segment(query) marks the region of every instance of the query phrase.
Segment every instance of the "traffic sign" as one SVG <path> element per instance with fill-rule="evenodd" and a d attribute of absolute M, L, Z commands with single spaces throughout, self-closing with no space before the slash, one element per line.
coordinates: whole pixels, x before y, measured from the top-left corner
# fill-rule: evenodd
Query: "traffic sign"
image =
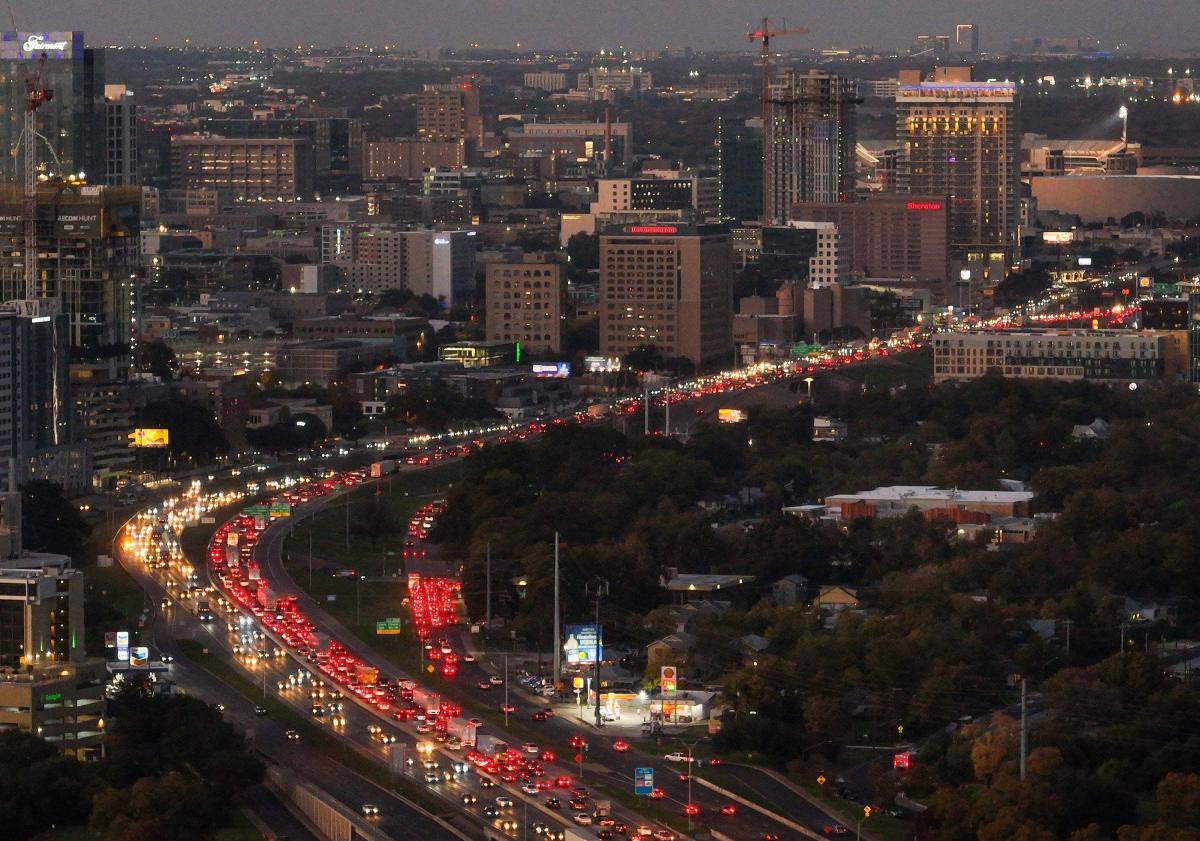
<path fill-rule="evenodd" d="M 654 769 L 651 767 L 639 767 L 635 768 L 634 781 L 634 794 L 640 796 L 648 796 L 652 794 L 654 789 Z"/>
<path fill-rule="evenodd" d="M 435 667 L 431 664 L 430 664 L 426 666 L 426 671 L 431 674 L 435 672 Z"/>
<path fill-rule="evenodd" d="M 818 776 L 816 780 L 819 785 L 824 786 L 827 781 L 827 779 L 823 774 Z"/>
<path fill-rule="evenodd" d="M 863 809 L 864 817 L 869 818 L 872 812 L 872 808 L 868 805 L 864 805 Z"/>
<path fill-rule="evenodd" d="M 375 631 L 377 635 L 395 635 L 401 633 L 401 618 L 387 618 L 375 623 Z"/>
<path fill-rule="evenodd" d="M 902 736 L 903 735 L 904 729 L 903 725 L 899 725 L 898 724 L 897 729 L 898 734 Z"/>

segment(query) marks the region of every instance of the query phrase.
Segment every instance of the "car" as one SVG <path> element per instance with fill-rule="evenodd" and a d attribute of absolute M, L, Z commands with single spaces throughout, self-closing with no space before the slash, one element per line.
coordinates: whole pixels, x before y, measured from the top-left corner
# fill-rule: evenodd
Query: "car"
<path fill-rule="evenodd" d="M 823 831 L 825 835 L 836 836 L 849 835 L 849 829 L 841 824 L 825 825 Z"/>
<path fill-rule="evenodd" d="M 572 782 L 570 776 L 560 776 L 555 779 L 554 784 L 556 788 L 566 789 L 572 787 Z"/>
<path fill-rule="evenodd" d="M 579 798 L 585 798 L 589 796 L 589 789 L 579 786 L 573 788 L 571 793 L 574 797 Z"/>
<path fill-rule="evenodd" d="M 530 825 L 532 830 L 535 835 L 541 835 L 545 834 L 550 830 L 549 826 L 540 822 L 535 822 Z"/>
<path fill-rule="evenodd" d="M 492 788 L 496 786 L 496 782 L 492 779 L 485 776 L 481 776 L 479 782 L 480 788 Z"/>
<path fill-rule="evenodd" d="M 424 779 L 427 784 L 435 784 L 442 781 L 441 775 L 432 771 L 427 771 L 424 775 Z"/>
<path fill-rule="evenodd" d="M 543 750 L 539 756 L 540 761 L 544 763 L 553 763 L 557 757 L 553 750 Z"/>
<path fill-rule="evenodd" d="M 369 803 L 364 803 L 361 807 L 361 811 L 363 815 L 369 818 L 379 816 L 379 808 L 377 805 Z"/>
<path fill-rule="evenodd" d="M 527 742 L 522 744 L 522 749 L 525 753 L 530 754 L 539 754 L 539 749 L 535 743 Z"/>
<path fill-rule="evenodd" d="M 473 805 L 477 802 L 477 798 L 474 794 L 468 793 L 463 794 L 461 799 L 464 806 L 468 806 Z"/>
<path fill-rule="evenodd" d="M 213 709 L 219 712 L 225 712 L 225 707 L 222 703 L 218 703 L 214 703 L 210 705 Z"/>
<path fill-rule="evenodd" d="M 498 676 L 493 675 L 489 679 L 490 684 L 494 686 L 500 686 L 504 684 L 504 679 Z"/>
<path fill-rule="evenodd" d="M 514 820 L 509 819 L 500 821 L 499 826 L 504 831 L 514 835 L 518 828 L 518 823 Z"/>
<path fill-rule="evenodd" d="M 492 819 L 499 817 L 499 811 L 496 807 L 488 805 L 484 807 L 482 811 L 485 817 Z"/>
<path fill-rule="evenodd" d="M 545 807 L 556 810 L 561 808 L 561 802 L 558 797 L 550 796 L 545 802 Z"/>
<path fill-rule="evenodd" d="M 618 739 L 613 743 L 612 747 L 615 752 L 623 753 L 629 751 L 629 744 L 623 740 Z"/>
<path fill-rule="evenodd" d="M 532 713 L 531 717 L 533 721 L 544 721 L 548 720 L 548 716 L 544 710 L 537 710 Z"/>
<path fill-rule="evenodd" d="M 512 798 L 506 795 L 500 795 L 495 798 L 496 805 L 503 808 L 513 808 L 514 802 Z"/>
<path fill-rule="evenodd" d="M 286 738 L 290 741 L 300 741 L 301 737 L 300 733 L 295 730 L 287 730 L 286 733 Z"/>
<path fill-rule="evenodd" d="M 586 798 L 574 797 L 569 802 L 570 809 L 574 811 L 582 811 L 586 809 L 588 804 Z"/>
<path fill-rule="evenodd" d="M 664 829 L 658 829 L 653 836 L 656 841 L 675 841 L 676 836 L 670 830 Z"/>
<path fill-rule="evenodd" d="M 467 653 L 462 656 L 463 662 L 468 663 L 473 663 L 477 661 L 474 655 Z"/>
<path fill-rule="evenodd" d="M 540 793 L 541 789 L 534 783 L 525 783 L 521 786 L 521 790 L 524 794 L 531 795 L 536 795 Z"/>
<path fill-rule="evenodd" d="M 512 714 L 516 712 L 516 706 L 510 703 L 506 703 L 501 705 L 499 709 L 502 714 Z"/>
<path fill-rule="evenodd" d="M 267 716 L 268 712 L 267 708 L 261 705 L 256 705 L 254 709 L 255 716 Z"/>
<path fill-rule="evenodd" d="M 613 830 L 609 828 L 602 828 L 597 833 L 597 838 L 603 841 L 613 841 L 615 834 Z"/>
<path fill-rule="evenodd" d="M 760 838 L 760 841 L 780 841 L 780 836 L 776 833 L 771 833 L 763 833 Z"/>
<path fill-rule="evenodd" d="M 737 812 L 736 804 L 723 804 L 720 809 L 720 813 L 725 816 L 736 816 Z"/>
<path fill-rule="evenodd" d="M 665 798 L 665 792 L 660 788 L 654 788 L 649 796 L 652 799 L 656 800 L 660 800 Z"/>
<path fill-rule="evenodd" d="M 674 762 L 685 762 L 689 763 L 694 760 L 689 756 L 678 752 L 674 752 L 668 754 L 663 757 L 665 761 Z"/>
<path fill-rule="evenodd" d="M 679 773 L 678 778 L 679 782 L 687 782 L 691 781 L 692 777 L 689 773 Z"/>
<path fill-rule="evenodd" d="M 700 806 L 693 802 L 684 805 L 683 809 L 683 813 L 685 816 L 692 817 L 696 816 L 700 814 Z"/>
<path fill-rule="evenodd" d="M 590 826 L 592 823 L 592 817 L 585 812 L 581 812 L 574 815 L 572 819 L 577 824 L 581 826 Z"/>
<path fill-rule="evenodd" d="M 477 683 L 477 688 L 481 690 L 491 690 L 491 684 L 486 681 L 481 681 Z"/>

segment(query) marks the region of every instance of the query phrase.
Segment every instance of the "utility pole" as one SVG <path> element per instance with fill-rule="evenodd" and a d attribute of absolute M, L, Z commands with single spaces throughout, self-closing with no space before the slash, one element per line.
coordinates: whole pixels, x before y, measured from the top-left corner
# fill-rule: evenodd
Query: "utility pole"
<path fill-rule="evenodd" d="M 491 606 L 491 568 L 490 541 L 488 541 L 486 552 L 486 581 L 485 590 L 486 594 L 485 601 L 485 636 L 490 630 Z"/>
<path fill-rule="evenodd" d="M 1122 621 L 1120 628 L 1119 653 L 1123 653 L 1125 649 L 1125 638 L 1126 622 Z"/>
<path fill-rule="evenodd" d="M 648 376 L 644 373 L 643 378 L 644 404 L 644 435 L 648 437 L 650 433 L 650 396 Z"/>
<path fill-rule="evenodd" d="M 345 506 L 345 548 L 348 553 L 350 547 L 350 494 L 347 492 Z"/>
<path fill-rule="evenodd" d="M 1071 648 L 1071 627 L 1073 623 L 1069 618 L 1063 621 L 1066 629 L 1066 652 L 1069 656 Z"/>
<path fill-rule="evenodd" d="M 1028 746 L 1027 709 L 1027 679 L 1023 674 L 1020 678 L 1021 684 L 1021 690 L 1020 701 L 1021 705 L 1020 734 L 1020 778 L 1023 782 L 1026 778 L 1026 773 Z"/>
<path fill-rule="evenodd" d="M 308 570 L 308 588 L 311 593 L 313 587 L 313 582 L 312 578 L 313 574 L 312 568 L 313 560 L 313 520 L 311 515 L 308 521 L 308 552 L 307 556 Z"/>
<path fill-rule="evenodd" d="M 560 574 L 559 551 L 559 534 L 556 530 L 554 538 L 554 594 L 553 617 L 554 626 L 553 633 L 553 680 L 556 691 L 561 680 L 561 676 L 560 603 Z"/>
<path fill-rule="evenodd" d="M 595 724 L 598 729 L 604 725 L 601 713 L 600 688 L 600 662 L 602 658 L 602 637 L 600 619 L 600 605 L 603 597 L 607 595 L 609 590 L 609 585 L 606 579 L 598 577 L 587 585 L 584 593 L 595 601 L 595 614 L 596 654 L 594 665 L 594 683 L 596 696 L 595 707 Z"/>
<path fill-rule="evenodd" d="M 671 391 L 670 380 L 668 383 L 664 400 L 665 413 L 664 432 L 665 437 L 669 438 L 671 436 L 670 421 L 670 413 Z"/>
<path fill-rule="evenodd" d="M 504 705 L 503 709 L 505 717 L 505 725 L 507 728 L 509 721 L 509 685 L 509 673 L 508 668 L 509 658 L 506 653 L 504 656 Z"/>

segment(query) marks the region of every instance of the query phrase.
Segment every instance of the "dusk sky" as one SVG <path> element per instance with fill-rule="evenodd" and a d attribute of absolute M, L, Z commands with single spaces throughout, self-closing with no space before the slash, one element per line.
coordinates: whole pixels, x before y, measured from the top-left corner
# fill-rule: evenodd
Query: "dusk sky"
<path fill-rule="evenodd" d="M 1194 48 L 1200 36 L 1195 0 L 1150 0 L 1132 5 L 1125 0 L 853 0 L 804 3 L 744 3 L 725 0 L 373 0 L 277 0 L 119 0 L 112 2 L 81 0 L 42 3 L 20 0 L 14 4 L 20 29 L 83 29 L 92 44 L 146 44 L 155 36 L 172 45 L 189 36 L 197 44 L 244 44 L 256 37 L 267 45 L 393 42 L 406 47 L 434 48 L 478 41 L 488 45 L 596 48 L 622 44 L 635 48 L 687 45 L 708 48 L 739 48 L 746 44 L 742 32 L 764 13 L 812 29 L 811 35 L 786 41 L 787 46 L 907 45 L 920 32 L 949 32 L 956 21 L 980 24 L 982 49 L 1005 49 L 1014 37 L 1092 35 L 1110 44 L 1119 39 L 1136 48 L 1179 49 Z"/>

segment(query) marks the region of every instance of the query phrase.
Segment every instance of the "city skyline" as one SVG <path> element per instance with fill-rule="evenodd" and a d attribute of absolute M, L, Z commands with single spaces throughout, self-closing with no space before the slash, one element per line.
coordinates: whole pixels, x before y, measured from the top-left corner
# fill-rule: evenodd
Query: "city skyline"
<path fill-rule="evenodd" d="M 364 44 L 390 44 L 419 50 L 473 44 L 495 47 L 590 49 L 625 47 L 640 49 L 689 46 L 701 49 L 749 49 L 743 34 L 764 14 L 810 28 L 812 34 L 786 43 L 788 49 L 864 46 L 904 48 L 919 34 L 952 33 L 955 23 L 972 22 L 980 25 L 982 50 L 1005 51 L 1013 39 L 1036 37 L 1096 37 L 1108 49 L 1121 42 L 1136 50 L 1186 50 L 1200 33 L 1187 0 L 1155 0 L 1135 18 L 1119 14 L 1119 4 L 1063 0 L 1050 7 L 1028 0 L 996 4 L 973 0 L 957 3 L 923 0 L 904 10 L 904 23 L 898 27 L 886 0 L 863 0 L 843 5 L 836 20 L 787 3 L 770 2 L 748 9 L 710 0 L 662 0 L 651 15 L 640 4 L 615 0 L 599 8 L 576 0 L 553 3 L 537 0 L 516 3 L 494 0 L 484 6 L 464 0 L 407 4 L 402 19 L 397 16 L 397 4 L 376 0 L 355 3 L 354 14 L 328 16 L 328 6 L 311 0 L 292 2 L 287 16 L 271 15 L 272 3 L 217 0 L 201 5 L 169 0 L 129 0 L 118 18 L 83 0 L 65 0 L 50 14 L 32 4 L 14 3 L 17 26 L 22 29 L 82 29 L 99 45 L 178 45 L 247 45 L 256 39 L 266 46 Z"/>

